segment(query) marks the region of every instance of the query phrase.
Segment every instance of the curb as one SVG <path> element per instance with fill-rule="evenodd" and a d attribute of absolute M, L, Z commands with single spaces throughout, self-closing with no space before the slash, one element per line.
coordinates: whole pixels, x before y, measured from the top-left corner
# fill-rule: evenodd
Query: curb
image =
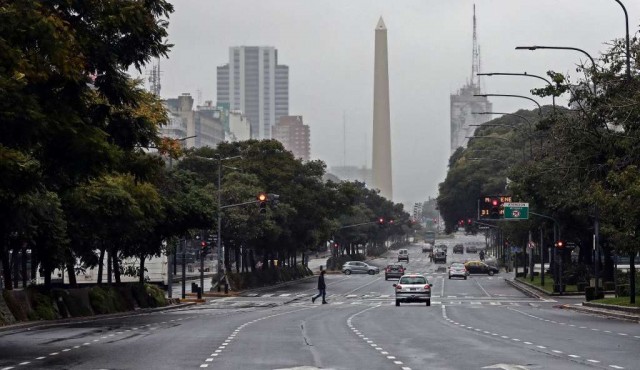
<path fill-rule="evenodd" d="M 619 311 L 628 313 L 633 314 L 640 315 L 640 307 L 630 307 L 614 305 L 600 303 L 594 302 L 583 302 L 582 305 L 586 307 L 589 307 L 601 309 L 605 309 Z"/>
<path fill-rule="evenodd" d="M 183 308 L 195 305 L 195 303 L 188 302 L 156 308 L 144 309 L 139 309 L 135 311 L 129 311 L 117 313 L 82 317 L 78 317 L 43 321 L 26 322 L 22 323 L 0 326 L 0 333 L 14 331 L 12 332 L 17 332 L 34 329 L 46 328 L 60 326 L 72 323 L 82 323 L 103 320 L 107 320 L 125 317 L 136 316 L 159 312 Z"/>
<path fill-rule="evenodd" d="M 593 307 L 584 306 L 586 304 L 582 302 L 583 306 L 565 305 L 558 306 L 563 309 L 567 309 L 584 313 L 597 315 L 602 316 L 609 318 L 617 319 L 631 322 L 640 323 L 640 315 L 635 315 L 617 312 L 611 309 L 601 309 Z"/>
<path fill-rule="evenodd" d="M 535 287 L 523 284 L 521 282 L 506 278 L 504 278 L 504 281 L 526 295 L 531 298 L 541 299 L 546 298 L 541 295 L 537 293 L 540 293 L 546 295 L 546 292 L 541 291 Z M 534 290 L 529 289 L 529 288 L 533 288 Z"/>
<path fill-rule="evenodd" d="M 546 296 L 551 297 L 575 297 L 580 296 L 584 297 L 585 293 L 583 292 L 565 292 L 562 294 L 557 293 L 553 292 L 549 292 L 537 286 L 518 280 L 514 278 L 512 281 L 517 284 L 520 284 L 521 286 L 525 286 L 534 290 Z"/>

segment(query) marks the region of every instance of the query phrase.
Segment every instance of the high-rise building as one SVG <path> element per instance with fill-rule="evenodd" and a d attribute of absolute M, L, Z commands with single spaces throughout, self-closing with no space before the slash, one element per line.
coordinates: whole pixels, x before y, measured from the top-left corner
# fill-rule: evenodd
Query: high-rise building
<path fill-rule="evenodd" d="M 481 93 L 481 82 L 479 74 L 480 72 L 480 54 L 477 39 L 476 28 L 475 5 L 473 6 L 473 43 L 471 80 L 455 94 L 450 95 L 450 127 L 451 131 L 450 144 L 450 150 L 452 155 L 459 147 L 466 147 L 468 141 L 467 136 L 472 136 L 476 127 L 472 125 L 485 123 L 490 119 L 490 115 L 484 115 L 474 114 L 474 112 L 490 112 L 492 109 L 492 105 L 486 97 L 474 96 Z"/>
<path fill-rule="evenodd" d="M 235 141 L 243 141 L 251 139 L 251 129 L 249 121 L 245 115 L 240 111 L 230 111 L 228 114 L 229 127 L 228 136 L 228 141 L 234 142 Z"/>
<path fill-rule="evenodd" d="M 278 121 L 280 117 L 288 115 L 289 107 L 289 73 L 288 66 L 278 64 L 277 50 L 273 47 L 239 46 L 229 48 L 229 63 L 217 68 L 217 104 L 229 103 L 229 110 L 240 110 L 247 116 L 251 125 L 251 133 L 253 139 L 270 139 L 272 135 L 272 128 Z"/>
<path fill-rule="evenodd" d="M 294 157 L 304 160 L 310 160 L 310 129 L 308 125 L 303 124 L 303 120 L 302 116 L 282 116 L 277 124 L 273 127 L 273 138 L 281 142 L 285 148 L 293 153 Z"/>

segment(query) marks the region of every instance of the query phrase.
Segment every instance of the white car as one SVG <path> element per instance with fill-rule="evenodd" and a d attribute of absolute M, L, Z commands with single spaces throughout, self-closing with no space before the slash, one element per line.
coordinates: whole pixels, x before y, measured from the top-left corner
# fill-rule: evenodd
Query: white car
<path fill-rule="evenodd" d="M 393 284 L 395 291 L 395 300 L 396 306 L 400 306 L 401 302 L 407 303 L 414 302 L 425 302 L 427 307 L 431 305 L 431 288 L 434 284 L 430 284 L 425 276 L 417 274 L 408 274 L 402 276 L 399 280 L 397 284 Z"/>

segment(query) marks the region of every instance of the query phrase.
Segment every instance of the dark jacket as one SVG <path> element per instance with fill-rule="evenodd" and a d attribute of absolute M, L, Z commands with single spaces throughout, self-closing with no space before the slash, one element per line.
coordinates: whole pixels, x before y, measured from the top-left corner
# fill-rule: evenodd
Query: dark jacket
<path fill-rule="evenodd" d="M 318 289 L 326 289 L 325 281 L 324 278 L 324 274 L 321 273 L 318 280 Z"/>

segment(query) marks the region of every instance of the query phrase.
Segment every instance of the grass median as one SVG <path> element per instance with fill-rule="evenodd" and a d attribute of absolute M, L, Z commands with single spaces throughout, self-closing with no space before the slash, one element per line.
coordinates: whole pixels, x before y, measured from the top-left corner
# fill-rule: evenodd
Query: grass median
<path fill-rule="evenodd" d="M 640 308 L 640 296 L 635 296 L 636 303 L 631 305 L 630 301 L 630 297 L 626 296 L 628 297 L 621 297 L 607 298 L 596 300 L 590 301 L 594 303 L 595 303 L 615 305 L 620 306 L 631 307 L 635 307 Z"/>
<path fill-rule="evenodd" d="M 530 277 L 522 278 L 520 277 L 515 279 L 528 284 L 533 285 L 544 290 L 550 294 L 553 292 L 553 287 L 554 283 L 552 278 L 548 277 L 545 278 L 544 287 L 541 283 L 540 276 L 534 276 L 533 282 Z M 577 285 L 565 285 L 564 292 L 577 292 Z"/>

